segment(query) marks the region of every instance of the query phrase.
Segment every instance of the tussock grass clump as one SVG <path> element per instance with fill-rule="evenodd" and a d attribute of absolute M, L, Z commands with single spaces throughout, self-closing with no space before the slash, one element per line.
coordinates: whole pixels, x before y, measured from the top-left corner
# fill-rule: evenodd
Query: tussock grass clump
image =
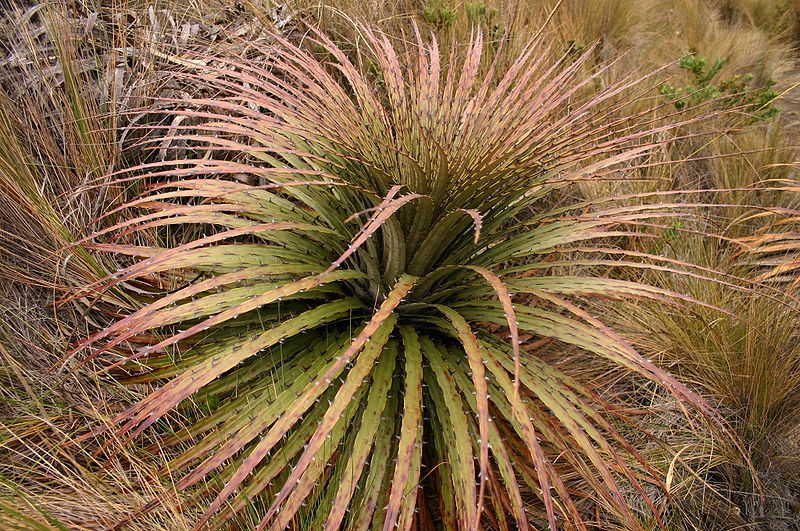
<path fill-rule="evenodd" d="M 800 363 L 796 332 L 796 299 L 777 296 L 771 291 L 738 297 L 706 282 L 673 283 L 664 281 L 657 283 L 707 300 L 736 314 L 737 319 L 708 312 L 703 308 L 693 311 L 678 309 L 666 311 L 649 305 L 610 319 L 634 345 L 715 403 L 715 407 L 724 415 L 742 442 L 742 448 L 734 447 L 711 432 L 695 431 L 681 454 L 681 459 L 712 463 L 694 483 L 703 478 L 707 483 L 699 482 L 724 516 L 706 514 L 693 498 L 699 494 L 689 495 L 682 509 L 707 520 L 709 528 L 724 529 L 733 522 L 760 521 L 767 529 L 780 529 L 793 520 L 798 501 L 794 494 L 797 490 L 796 472 L 800 463 L 796 451 L 796 436 L 800 407 L 797 400 L 800 383 L 798 367 Z M 683 421 L 672 419 L 673 429 L 680 427 Z"/>

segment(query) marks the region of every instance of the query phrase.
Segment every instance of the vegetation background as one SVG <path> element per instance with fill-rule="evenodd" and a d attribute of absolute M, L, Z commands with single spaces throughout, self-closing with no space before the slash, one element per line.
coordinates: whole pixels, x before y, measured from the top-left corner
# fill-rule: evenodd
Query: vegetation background
<path fill-rule="evenodd" d="M 644 356 L 679 379 L 723 414 L 732 433 L 723 433 L 655 382 L 576 347 L 564 347 L 535 334 L 522 334 L 523 355 L 543 360 L 583 384 L 614 416 L 616 427 L 662 482 L 644 487 L 664 522 L 653 518 L 639 490 L 622 488 L 632 520 L 592 493 L 579 472 L 562 472 L 588 529 L 800 529 L 800 357 L 798 299 L 798 169 L 800 2 L 793 0 L 583 0 L 543 1 L 367 0 L 217 1 L 83 1 L 32 3 L 5 2 L 0 27 L 0 463 L 0 526 L 4 529 L 100 529 L 125 521 L 127 529 L 192 529 L 210 501 L 197 491 L 181 492 L 164 469 L 192 445 L 190 438 L 167 446 L 157 433 L 179 433 L 218 407 L 211 394 L 171 413 L 134 442 L 111 434 L 85 436 L 153 392 L 155 382 L 95 375 L 99 367 L 70 356 L 76 345 L 142 305 L 130 292 L 117 288 L 87 293 L 84 288 L 131 264 L 130 255 L 105 253 L 86 237 L 117 224 L 139 223 L 134 214 L 115 207 L 138 196 L 144 189 L 110 174 L 142 163 L 184 156 L 193 145 L 179 133 L 194 117 L 161 113 L 176 99 L 202 98 L 221 89 L 186 74 L 200 62 L 215 69 L 225 56 L 263 62 L 263 45 L 279 35 L 302 48 L 315 26 L 340 49 L 362 59 L 358 64 L 376 87 L 388 84 L 364 27 L 385 33 L 394 44 L 412 41 L 415 24 L 425 39 L 434 34 L 442 47 L 465 51 L 480 30 L 487 55 L 503 73 L 536 35 L 547 45 L 547 61 L 573 63 L 588 80 L 575 97 L 593 98 L 624 76 L 650 76 L 640 96 L 606 114 L 609 124 L 651 120 L 668 125 L 645 160 L 628 161 L 595 179 L 583 179 L 548 196 L 550 208 L 587 202 L 586 212 L 597 212 L 596 199 L 616 195 L 618 208 L 681 202 L 687 215 L 640 223 L 617 250 L 661 257 L 674 265 L 695 264 L 695 276 L 670 274 L 659 268 L 624 268 L 609 262 L 604 276 L 649 284 L 708 304 L 669 305 L 645 296 L 623 301 L 598 296 L 580 302 Z M 130 243 L 142 246 L 193 240 L 200 229 L 144 227 Z M 225 525 L 246 529 L 259 523 L 266 507 L 253 502 Z M 526 492 L 523 503 L 537 525 L 546 525 L 545 499 Z M 320 525 L 301 510 L 290 524 L 299 529 Z M 575 261 L 569 270 L 578 275 L 589 267 Z M 163 502 L 145 513 L 138 511 L 155 498 Z M 482 523 L 503 529 L 500 515 Z M 652 192 L 691 189 L 675 197 Z M 212 477 L 205 485 L 211 493 L 219 490 Z M 504 321 L 483 328 L 500 333 Z M 407 525 L 435 525 L 407 517 Z"/>

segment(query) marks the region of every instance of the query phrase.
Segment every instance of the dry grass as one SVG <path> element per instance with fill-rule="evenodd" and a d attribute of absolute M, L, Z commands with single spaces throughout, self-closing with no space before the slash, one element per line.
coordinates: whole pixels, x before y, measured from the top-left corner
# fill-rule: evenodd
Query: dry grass
<path fill-rule="evenodd" d="M 676 285 L 676 280 L 663 278 L 659 284 L 682 290 L 737 315 L 733 317 L 710 309 L 665 309 L 647 305 L 611 312 L 608 320 L 627 330 L 626 336 L 643 351 L 648 352 L 664 366 L 715 401 L 743 442 L 746 458 L 752 462 L 756 472 L 755 478 L 745 465 L 741 451 L 709 433 L 695 432 L 694 448 L 682 453 L 683 460 L 694 460 L 706 455 L 701 446 L 716 441 L 717 464 L 708 471 L 707 478 L 724 497 L 717 501 L 733 510 L 737 507 L 743 522 L 762 521 L 767 529 L 784 529 L 798 507 L 796 473 L 800 465 L 796 437 L 800 414 L 800 351 L 797 346 L 797 302 L 770 291 L 752 294 L 733 293 L 713 283 L 701 281 L 683 281 Z M 701 249 L 697 243 L 688 243 L 694 253 L 703 253 L 716 259 L 720 248 Z"/>

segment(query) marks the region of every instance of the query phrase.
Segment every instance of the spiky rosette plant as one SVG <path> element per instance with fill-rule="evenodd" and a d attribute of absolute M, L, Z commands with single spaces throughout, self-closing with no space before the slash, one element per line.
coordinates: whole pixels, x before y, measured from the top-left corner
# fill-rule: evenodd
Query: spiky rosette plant
<path fill-rule="evenodd" d="M 387 38 L 364 30 L 375 64 L 363 68 L 323 35 L 315 34 L 316 55 L 278 37 L 265 49 L 266 65 L 233 59 L 178 74 L 206 88 L 213 97 L 173 101 L 172 115 L 187 118 L 158 139 L 160 147 L 175 141 L 190 153 L 186 158 L 134 167 L 126 178 L 156 181 L 142 197 L 120 207 L 146 212 L 93 235 L 91 249 L 141 258 L 90 289 L 120 286 L 138 294 L 144 305 L 78 345 L 94 349 L 84 360 L 104 362 L 130 383 L 159 382 L 157 390 L 115 418 L 117 438 L 134 439 L 173 410 L 193 401 L 204 414 L 182 431 L 163 434 L 163 445 L 185 445 L 185 450 L 162 471 L 175 477 L 177 489 L 214 497 L 196 526 L 218 525 L 247 508 L 259 511 L 260 528 L 348 529 L 439 528 L 450 529 L 568 527 L 587 529 L 584 499 L 633 528 L 638 522 L 623 493 L 646 499 L 660 478 L 614 428 L 606 403 L 583 384 L 524 349 L 523 339 L 550 338 L 556 345 L 588 351 L 669 388 L 680 400 L 714 416 L 701 399 L 639 354 L 572 299 L 577 296 L 648 298 L 679 303 L 689 298 L 661 289 L 592 274 L 596 266 L 671 268 L 670 264 L 642 264 L 612 241 L 631 235 L 630 226 L 670 214 L 670 205 L 554 207 L 553 194 L 577 180 L 614 171 L 666 141 L 680 120 L 656 126 L 650 111 L 617 119 L 636 95 L 622 98 L 643 79 L 625 78 L 584 99 L 579 96 L 601 73 L 581 78 L 585 58 L 550 61 L 542 42 L 533 43 L 504 73 L 484 60 L 480 35 L 461 51 L 440 52 L 438 43 L 420 38 L 398 50 Z M 143 247 L 124 242 L 137 231 L 167 226 L 173 246 Z"/>

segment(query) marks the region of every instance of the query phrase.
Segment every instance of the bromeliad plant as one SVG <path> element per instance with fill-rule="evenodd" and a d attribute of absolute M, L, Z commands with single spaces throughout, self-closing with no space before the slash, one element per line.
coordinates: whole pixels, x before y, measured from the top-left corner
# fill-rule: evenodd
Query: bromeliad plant
<path fill-rule="evenodd" d="M 119 208 L 147 211 L 93 235 L 93 240 L 115 233 L 115 240 L 86 244 L 94 250 L 141 258 L 91 289 L 118 286 L 138 294 L 144 305 L 80 344 L 94 349 L 85 360 L 103 361 L 130 383 L 161 382 L 154 392 L 116 418 L 117 437 L 130 440 L 159 426 L 164 444 L 187 448 L 162 471 L 175 477 L 177 489 L 215 497 L 196 525 L 219 525 L 244 510 L 259 510 L 260 528 L 356 529 L 573 527 L 586 530 L 585 498 L 632 528 L 638 524 L 624 493 L 642 498 L 657 513 L 647 494 L 661 479 L 614 428 L 608 405 L 583 384 L 525 350 L 523 339 L 549 338 L 566 348 L 579 348 L 611 360 L 670 389 L 680 400 L 714 416 L 701 399 L 647 360 L 570 298 L 579 296 L 647 298 L 679 303 L 688 297 L 636 283 L 574 272 L 601 266 L 671 268 L 670 264 L 640 264 L 612 241 L 633 234 L 624 226 L 672 215 L 669 205 L 624 207 L 585 204 L 555 209 L 553 195 L 578 179 L 606 175 L 661 144 L 681 122 L 656 126 L 649 112 L 615 119 L 632 100 L 622 96 L 643 79 L 625 78 L 585 100 L 577 96 L 603 72 L 580 78 L 591 49 L 577 61 L 550 60 L 542 42 L 532 43 L 504 74 L 484 56 L 481 36 L 476 36 L 461 54 L 420 38 L 398 50 L 386 37 L 364 30 L 383 81 L 378 83 L 324 35 L 316 33 L 314 54 L 278 37 L 266 48 L 266 65 L 231 59 L 178 75 L 207 88 L 215 97 L 176 100 L 171 115 L 187 118 L 158 139 L 159 145 L 176 141 L 188 147 L 188 158 L 139 166 L 119 180 L 156 179 L 145 195 Z M 166 435 L 159 419 L 188 403 L 198 404 L 201 416 L 187 428 Z M 175 246 L 143 247 L 124 242 L 139 230 L 168 227 Z"/>

